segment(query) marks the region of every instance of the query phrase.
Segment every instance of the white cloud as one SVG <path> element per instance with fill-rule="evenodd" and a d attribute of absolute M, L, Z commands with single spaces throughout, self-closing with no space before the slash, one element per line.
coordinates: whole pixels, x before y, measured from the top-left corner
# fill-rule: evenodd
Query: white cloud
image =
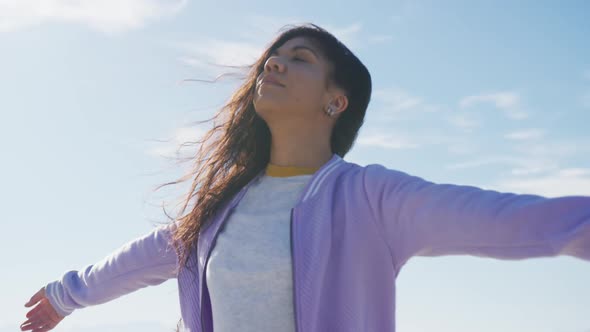
<path fill-rule="evenodd" d="M 372 44 L 379 44 L 388 42 L 392 40 L 394 36 L 382 34 L 377 34 L 368 37 L 367 41 Z"/>
<path fill-rule="evenodd" d="M 450 153 L 458 155 L 463 155 L 472 154 L 478 152 L 480 149 L 477 145 L 469 141 L 461 140 L 457 142 L 450 142 L 447 146 L 447 151 Z"/>
<path fill-rule="evenodd" d="M 480 126 L 480 123 L 476 120 L 472 118 L 469 118 L 467 115 L 463 114 L 455 114 L 448 117 L 447 120 L 451 125 L 455 127 L 460 128 L 468 132 L 474 131 L 473 130 L 473 129 Z"/>
<path fill-rule="evenodd" d="M 405 130 L 409 127 L 421 128 L 417 131 L 409 132 L 405 137 L 411 137 L 413 142 L 420 141 L 420 146 L 425 145 L 439 144 L 443 141 L 448 141 L 447 137 L 448 135 L 438 123 L 434 123 L 429 120 L 427 125 L 424 120 L 427 116 L 430 120 L 434 117 L 444 114 L 444 110 L 442 106 L 427 103 L 422 98 L 415 96 L 400 88 L 396 87 L 390 87 L 373 90 L 372 102 L 375 106 L 371 106 L 366 118 L 367 126 L 371 126 L 372 130 L 379 132 L 390 133 L 392 128 L 395 127 Z"/>
<path fill-rule="evenodd" d="M 407 22 L 415 19 L 422 16 L 421 14 L 424 12 L 424 5 L 418 1 L 404 0 L 402 1 L 394 1 L 390 3 L 394 6 L 393 13 L 390 18 L 391 22 L 397 25 L 407 24 Z"/>
<path fill-rule="evenodd" d="M 495 104 L 499 108 L 505 108 L 514 107 L 518 105 L 519 96 L 515 93 L 509 92 L 501 92 L 499 93 L 494 93 L 479 95 L 470 96 L 463 98 L 460 102 L 460 107 L 468 107 L 478 103 L 485 102 L 491 102 Z"/>
<path fill-rule="evenodd" d="M 359 137 L 356 141 L 356 144 L 367 146 L 377 147 L 389 149 L 409 149 L 416 148 L 420 145 L 408 138 L 400 135 L 395 136 L 390 134 L 373 133 L 366 135 L 359 135 Z"/>
<path fill-rule="evenodd" d="M 494 93 L 489 93 L 464 97 L 460 100 L 459 105 L 462 108 L 467 108 L 482 103 L 491 103 L 495 105 L 495 107 L 504 111 L 506 116 L 513 119 L 523 119 L 528 117 L 528 114 L 522 110 L 520 94 L 513 92 L 498 92 Z"/>
<path fill-rule="evenodd" d="M 590 153 L 590 143 L 586 140 L 564 141 L 556 141 L 544 142 L 532 139 L 530 140 L 522 140 L 523 144 L 516 144 L 512 146 L 513 152 L 509 155 L 490 155 L 481 157 L 477 156 L 472 159 L 462 162 L 449 164 L 444 167 L 453 170 L 457 170 L 489 166 L 494 166 L 501 171 L 501 175 L 507 177 L 515 182 L 521 181 L 523 176 L 547 176 L 561 169 L 560 163 L 572 158 Z M 564 176 L 568 176 L 572 175 L 572 171 L 565 171 L 557 175 Z"/>
<path fill-rule="evenodd" d="M 556 171 L 552 174 L 548 175 L 531 178 L 518 178 L 502 180 L 493 186 L 496 190 L 508 192 L 536 194 L 551 197 L 567 196 L 574 195 L 583 195 L 590 196 L 590 169 L 586 168 L 567 168 Z"/>
<path fill-rule="evenodd" d="M 376 104 L 367 115 L 365 129 L 371 135 L 360 135 L 358 141 L 360 145 L 379 147 L 389 149 L 409 149 L 422 148 L 428 146 L 441 146 L 445 149 L 454 144 L 454 140 L 436 118 L 442 116 L 447 111 L 444 106 L 431 104 L 399 87 L 374 89 L 372 99 Z M 424 121 L 426 116 L 430 121 Z"/>
<path fill-rule="evenodd" d="M 362 25 L 359 23 L 353 23 L 348 26 L 341 27 L 335 26 L 328 24 L 317 24 L 319 25 L 331 33 L 339 40 L 349 48 L 352 52 L 356 54 L 355 49 L 359 47 L 361 42 L 359 41 L 360 33 L 362 29 Z"/>
<path fill-rule="evenodd" d="M 0 0 L 0 32 L 8 32 L 48 23 L 69 23 L 85 25 L 93 29 L 108 33 L 114 33 L 143 27 L 148 21 L 157 19 L 175 14 L 185 6 L 188 0 L 102 0 L 98 1 L 88 0 Z"/>
<path fill-rule="evenodd" d="M 417 108 L 418 107 L 424 105 L 423 99 L 411 95 L 404 90 L 396 87 L 391 88 L 387 88 L 377 89 L 372 93 L 372 98 L 384 104 L 384 108 L 391 112 L 399 112 Z M 432 108 L 428 109 L 426 110 L 432 110 Z"/>
<path fill-rule="evenodd" d="M 559 168 L 559 163 L 555 160 L 540 156 L 529 156 L 520 154 L 516 155 L 496 155 L 480 157 L 475 157 L 471 160 L 462 162 L 449 164 L 445 165 L 445 168 L 451 170 L 459 170 L 471 168 L 476 168 L 492 166 L 500 170 L 500 174 L 504 176 L 521 176 L 526 175 L 547 173 L 555 170 Z"/>
<path fill-rule="evenodd" d="M 513 145 L 514 155 L 518 156 L 522 159 L 522 163 L 515 165 L 518 167 L 511 169 L 510 174 L 518 176 L 550 172 L 554 172 L 560 168 L 559 163 L 563 161 L 590 153 L 590 142 L 584 139 L 561 141 L 542 141 L 535 139 L 521 141 L 525 144 Z"/>
<path fill-rule="evenodd" d="M 506 139 L 515 140 L 535 140 L 543 137 L 544 135 L 544 131 L 540 129 L 528 129 L 526 130 L 518 131 L 507 134 L 504 136 Z"/>
<path fill-rule="evenodd" d="M 453 170 L 456 169 L 463 169 L 470 168 L 479 167 L 497 164 L 526 166 L 529 165 L 528 159 L 520 157 L 512 156 L 507 156 L 497 155 L 495 156 L 488 156 L 467 161 L 463 162 L 450 164 L 445 166 L 445 168 Z"/>
<path fill-rule="evenodd" d="M 546 166 L 541 166 L 537 167 L 533 166 L 526 168 L 515 168 L 510 170 L 510 174 L 516 176 L 521 176 L 532 175 L 541 173 L 546 172 L 551 169 L 545 165 Z"/>
<path fill-rule="evenodd" d="M 541 158 L 548 161 L 555 160 L 562 160 L 566 158 L 579 156 L 590 153 L 590 141 L 587 139 L 579 139 L 575 140 L 559 141 L 555 140 L 538 142 L 534 141 L 527 144 L 513 146 L 515 153 L 522 156 L 533 159 L 537 158 Z"/>

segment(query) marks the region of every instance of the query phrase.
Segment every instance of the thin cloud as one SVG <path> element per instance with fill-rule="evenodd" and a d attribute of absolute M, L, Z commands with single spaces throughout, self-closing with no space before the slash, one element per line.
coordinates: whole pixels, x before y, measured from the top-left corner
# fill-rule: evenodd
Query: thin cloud
<path fill-rule="evenodd" d="M 362 23 L 353 23 L 349 25 L 341 27 L 339 26 L 333 26 L 329 24 L 318 24 L 327 30 L 348 47 L 352 52 L 356 54 L 355 49 L 360 47 L 361 43 L 360 39 L 360 35 L 362 28 Z"/>
<path fill-rule="evenodd" d="M 367 146 L 383 148 L 390 149 L 411 149 L 419 147 L 417 143 L 408 138 L 400 136 L 391 135 L 376 133 L 378 134 L 360 135 L 355 143 L 363 146 Z"/>
<path fill-rule="evenodd" d="M 528 114 L 522 110 L 520 94 L 513 92 L 497 92 L 495 93 L 491 93 L 469 96 L 465 97 L 460 100 L 459 105 L 462 108 L 472 107 L 475 105 L 483 103 L 492 103 L 497 108 L 503 111 L 509 118 L 516 119 L 523 119 L 528 117 Z"/>
<path fill-rule="evenodd" d="M 400 112 L 416 108 L 424 105 L 424 101 L 419 97 L 413 96 L 404 90 L 396 87 L 388 88 L 377 89 L 373 92 L 372 97 L 377 101 L 383 104 L 384 108 L 391 112 Z"/>
<path fill-rule="evenodd" d="M 50 23 L 69 23 L 83 25 L 95 30 L 110 34 L 143 27 L 150 21 L 173 15 L 182 9 L 188 1 L 184 0 L 103 0 L 99 1 L 87 0 L 5 0 L 0 2 L 0 32 L 9 32 Z"/>
<path fill-rule="evenodd" d="M 373 35 L 368 37 L 367 41 L 372 44 L 381 44 L 386 43 L 392 40 L 393 40 L 393 36 L 389 35 L 379 34 L 375 35 Z"/>
<path fill-rule="evenodd" d="M 546 165 L 542 165 L 544 166 L 533 166 L 526 168 L 515 168 L 510 170 L 510 174 L 514 176 L 528 176 L 547 172 L 555 169 L 555 167 L 549 167 Z"/>
<path fill-rule="evenodd" d="M 391 149 L 412 149 L 436 146 L 446 149 L 456 143 L 450 132 L 440 125 L 442 121 L 435 120 L 445 115 L 449 110 L 442 105 L 428 103 L 421 97 L 415 95 L 402 88 L 394 86 L 374 90 L 372 99 L 375 104 L 367 115 L 365 126 L 370 135 L 360 135 L 358 141 L 360 145 Z M 425 116 L 430 120 L 425 123 Z M 407 128 L 415 128 L 410 130 Z"/>
<path fill-rule="evenodd" d="M 468 161 L 444 165 L 447 170 L 462 170 L 472 168 L 479 168 L 491 166 L 499 167 L 499 168 L 504 176 L 518 176 L 547 173 L 559 169 L 559 164 L 554 160 L 543 157 L 539 157 L 518 155 L 491 155 L 493 156 L 475 157 Z"/>
<path fill-rule="evenodd" d="M 539 158 L 546 160 L 563 160 L 567 158 L 580 156 L 586 153 L 590 153 L 590 141 L 587 139 L 577 139 L 575 140 L 565 140 L 559 141 L 555 140 L 547 141 L 532 141 L 525 144 L 513 146 L 515 153 L 532 159 Z"/>
<path fill-rule="evenodd" d="M 448 143 L 446 146 L 448 152 L 457 155 L 466 155 L 476 153 L 480 151 L 481 149 L 475 144 L 469 141 L 461 140 L 457 141 Z"/>
<path fill-rule="evenodd" d="M 534 140 L 542 138 L 544 135 L 544 131 L 540 129 L 526 129 L 528 130 L 523 130 L 514 132 L 504 135 L 504 138 L 512 140 Z"/>
<path fill-rule="evenodd" d="M 404 24 L 419 17 L 424 10 L 423 8 L 423 4 L 417 1 L 404 0 L 402 1 L 397 1 L 393 2 L 394 7 L 394 13 L 390 17 L 391 22 L 395 24 Z"/>
<path fill-rule="evenodd" d="M 433 104 L 426 101 L 421 97 L 413 94 L 404 89 L 395 86 L 373 90 L 372 100 L 375 104 L 367 115 L 366 127 L 371 129 L 371 136 L 361 136 L 359 140 L 361 145 L 380 147 L 388 149 L 406 149 L 423 148 L 429 146 L 442 146 L 445 150 L 455 143 L 455 139 L 449 135 L 449 131 L 440 126 L 441 122 L 434 119 L 444 116 L 449 111 L 445 106 Z M 425 116 L 434 121 L 424 122 Z M 413 130 L 406 130 L 411 127 L 417 128 Z"/>
<path fill-rule="evenodd" d="M 510 170 L 510 175 L 519 176 L 553 172 L 561 168 L 559 164 L 571 158 L 590 153 L 590 142 L 584 139 L 560 141 L 542 141 L 540 137 L 539 139 L 520 140 L 524 144 L 513 145 L 514 154 L 522 158 L 522 162 L 517 167 Z"/>
<path fill-rule="evenodd" d="M 513 152 L 509 155 L 499 155 L 477 156 L 467 161 L 444 165 L 446 169 L 455 170 L 491 166 L 500 166 L 503 174 L 507 176 L 514 176 L 519 177 L 529 175 L 549 174 L 563 168 L 560 163 L 572 158 L 585 154 L 590 153 L 590 145 L 585 140 L 565 141 L 544 141 L 533 139 L 520 140 L 521 144 L 514 144 L 512 147 Z"/>
<path fill-rule="evenodd" d="M 552 174 L 533 178 L 527 178 L 523 179 L 522 177 L 503 180 L 492 186 L 498 190 L 509 192 L 536 194 L 551 197 L 555 197 L 575 195 L 590 195 L 590 169 L 586 168 L 565 168 L 557 171 Z"/>
<path fill-rule="evenodd" d="M 444 167 L 447 169 L 454 170 L 472 168 L 493 165 L 511 165 L 526 166 L 530 164 L 529 159 L 519 157 L 511 156 L 496 155 L 494 156 L 488 156 L 463 162 L 449 164 Z"/>
<path fill-rule="evenodd" d="M 466 115 L 462 114 L 455 114 L 450 116 L 445 119 L 454 127 L 462 129 L 468 132 L 472 132 L 474 128 L 480 127 L 480 122 L 472 118 L 470 118 Z"/>
<path fill-rule="evenodd" d="M 514 107 L 518 106 L 519 97 L 518 94 L 510 92 L 501 92 L 499 93 L 493 93 L 480 95 L 476 95 L 470 96 L 463 98 L 460 102 L 460 107 L 464 108 L 467 107 L 472 106 L 477 103 L 488 102 L 494 103 L 498 108 L 507 108 Z"/>

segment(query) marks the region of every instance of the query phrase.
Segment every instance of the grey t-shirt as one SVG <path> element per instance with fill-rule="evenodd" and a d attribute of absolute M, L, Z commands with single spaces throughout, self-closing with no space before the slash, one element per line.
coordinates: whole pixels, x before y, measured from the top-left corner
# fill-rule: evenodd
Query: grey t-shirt
<path fill-rule="evenodd" d="M 213 325 L 216 332 L 253 331 L 294 331 L 294 318 L 290 232 L 290 224 L 291 210 L 312 174 L 284 177 L 275 177 L 264 175 L 250 187 L 223 227 L 218 235 L 207 264 L 206 278 L 212 306 Z"/>

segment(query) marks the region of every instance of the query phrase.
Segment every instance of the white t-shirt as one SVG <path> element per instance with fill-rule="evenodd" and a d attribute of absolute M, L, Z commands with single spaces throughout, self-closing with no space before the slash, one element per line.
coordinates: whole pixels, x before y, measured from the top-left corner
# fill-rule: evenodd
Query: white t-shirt
<path fill-rule="evenodd" d="M 312 176 L 308 174 L 284 177 L 276 177 L 266 174 L 254 183 L 231 214 L 218 235 L 207 264 L 206 278 L 211 301 L 214 330 L 218 332 L 251 331 L 295 331 L 294 317 L 290 231 L 290 223 L 291 211 L 305 186 Z"/>

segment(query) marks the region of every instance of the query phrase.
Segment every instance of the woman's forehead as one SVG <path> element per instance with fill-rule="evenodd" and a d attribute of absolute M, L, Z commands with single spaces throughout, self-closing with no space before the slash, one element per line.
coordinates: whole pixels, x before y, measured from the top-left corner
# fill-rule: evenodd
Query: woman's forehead
<path fill-rule="evenodd" d="M 308 37 L 300 36 L 299 36 L 290 39 L 286 41 L 281 45 L 277 45 L 277 49 L 281 49 L 288 50 L 294 47 L 295 46 L 305 46 L 310 48 L 318 53 L 322 53 L 322 51 L 318 46 L 317 42 L 313 39 Z"/>
<path fill-rule="evenodd" d="M 308 37 L 302 36 L 298 36 L 287 40 L 284 44 L 283 46 L 291 45 L 289 46 L 291 46 L 299 44 L 309 46 L 315 46 L 313 45 L 312 44 L 312 40 Z"/>

